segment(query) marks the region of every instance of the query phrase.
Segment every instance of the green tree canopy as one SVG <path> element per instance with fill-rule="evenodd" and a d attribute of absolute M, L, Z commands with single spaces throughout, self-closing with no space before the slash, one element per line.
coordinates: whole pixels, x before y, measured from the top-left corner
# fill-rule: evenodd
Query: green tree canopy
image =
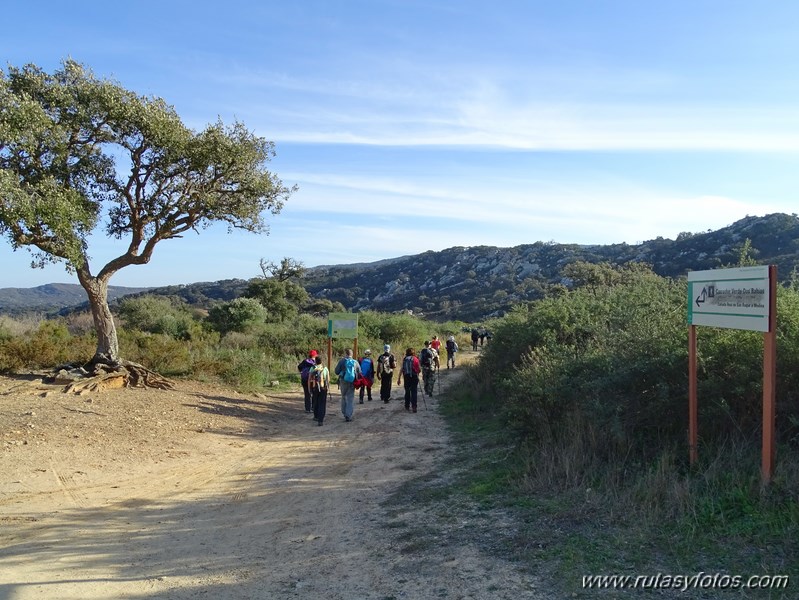
<path fill-rule="evenodd" d="M 257 278 L 250 281 L 244 293 L 245 297 L 257 300 L 266 310 L 268 314 L 267 318 L 268 322 L 281 322 L 297 315 L 300 311 L 309 301 L 309 295 L 305 289 L 297 283 L 287 280 Z"/>
<path fill-rule="evenodd" d="M 213 328 L 224 335 L 232 331 L 239 332 L 246 332 L 265 322 L 267 314 L 265 309 L 257 300 L 250 298 L 238 298 L 229 302 L 225 302 L 213 307 L 209 312 L 208 319 Z"/>
<path fill-rule="evenodd" d="M 32 65 L 0 71 L 0 231 L 15 249 L 24 247 L 33 253 L 33 267 L 62 261 L 68 272 L 76 273 L 89 298 L 99 343 L 93 362 L 118 364 L 118 344 L 114 322 L 106 300 L 109 278 L 124 266 L 148 264 L 156 245 L 162 240 L 178 238 L 188 231 L 197 232 L 215 222 L 257 233 L 267 232 L 265 213 L 277 214 L 292 191 L 265 167 L 274 154 L 273 143 L 254 135 L 239 121 L 228 127 L 219 121 L 198 132 L 185 126 L 173 108 L 162 99 L 140 96 L 110 80 L 98 79 L 84 66 L 68 59 L 51 75 Z M 89 236 L 99 230 L 128 244 L 124 251 L 97 269 L 91 265 Z"/>

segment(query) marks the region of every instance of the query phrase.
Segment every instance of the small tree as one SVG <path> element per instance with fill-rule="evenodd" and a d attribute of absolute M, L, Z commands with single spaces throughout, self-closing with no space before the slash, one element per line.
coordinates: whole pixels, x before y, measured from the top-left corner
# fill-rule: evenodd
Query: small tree
<path fill-rule="evenodd" d="M 280 281 L 286 281 L 294 278 L 299 279 L 305 276 L 306 269 L 303 263 L 289 257 L 284 257 L 278 265 L 273 262 L 261 259 L 259 264 L 264 278 L 271 277 Z"/>
<path fill-rule="evenodd" d="M 250 280 L 248 286 L 243 295 L 248 298 L 256 299 L 264 306 L 268 313 L 267 322 L 282 322 L 299 314 L 309 302 L 309 293 L 299 284 L 292 279 L 303 279 L 306 269 L 302 262 L 285 256 L 279 265 L 260 259 L 260 268 L 264 276 Z"/>
<path fill-rule="evenodd" d="M 108 280 L 124 266 L 148 264 L 157 243 L 220 222 L 252 232 L 267 232 L 263 212 L 277 214 L 292 191 L 264 167 L 274 154 L 273 143 L 253 135 L 239 121 L 227 128 L 220 121 L 198 133 L 186 127 L 173 108 L 160 99 L 139 96 L 110 80 L 98 79 L 85 67 L 68 59 L 52 76 L 34 65 L 0 71 L 0 233 L 6 236 L 14 249 L 25 247 L 33 253 L 33 268 L 53 262 L 64 262 L 67 271 L 75 274 L 88 296 L 98 340 L 96 352 L 89 364 L 122 365 L 115 326 L 107 300 Z M 96 271 L 90 265 L 89 236 L 100 226 L 109 237 L 127 240 L 127 249 Z"/>
<path fill-rule="evenodd" d="M 267 321 L 272 322 L 281 322 L 297 315 L 304 306 L 308 303 L 309 295 L 305 289 L 298 284 L 288 280 L 254 278 L 250 281 L 244 293 L 244 297 L 256 300 L 265 308 L 268 314 Z"/>
<path fill-rule="evenodd" d="M 229 302 L 225 302 L 214 307 L 209 311 L 208 320 L 212 327 L 223 335 L 232 331 L 244 333 L 265 322 L 266 310 L 257 300 L 250 298 L 238 298 Z"/>

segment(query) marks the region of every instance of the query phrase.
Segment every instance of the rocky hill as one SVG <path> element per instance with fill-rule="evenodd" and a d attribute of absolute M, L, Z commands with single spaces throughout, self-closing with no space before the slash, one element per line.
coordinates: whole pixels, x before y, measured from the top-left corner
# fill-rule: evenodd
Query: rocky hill
<path fill-rule="evenodd" d="M 678 278 L 691 270 L 704 270 L 737 264 L 745 240 L 750 240 L 753 257 L 761 264 L 776 264 L 781 280 L 789 278 L 799 262 L 799 218 L 795 215 L 773 214 L 763 217 L 747 217 L 719 230 L 700 233 L 682 233 L 674 240 L 659 237 L 641 244 L 583 245 L 538 242 L 507 248 L 489 246 L 459 247 L 368 263 L 311 267 L 301 282 L 313 296 L 337 302 L 354 311 L 370 309 L 385 311 L 411 310 L 435 318 L 474 321 L 503 312 L 516 303 L 541 297 L 549 286 L 560 283 L 569 284 L 562 276 L 563 266 L 578 260 L 622 264 L 632 261 L 651 264 L 657 274 Z M 155 288 L 147 292 L 181 297 L 190 304 L 205 307 L 241 296 L 247 284 L 246 280 L 235 280 Z M 9 304 L 9 289 L 0 290 L 0 313 Z M 53 293 L 53 306 L 69 306 L 69 299 Z M 41 301 L 47 296 L 40 291 L 36 297 Z M 14 293 L 18 299 L 22 291 L 15 289 Z"/>
<path fill-rule="evenodd" d="M 691 270 L 706 270 L 736 264 L 743 244 L 750 239 L 753 257 L 761 264 L 777 264 L 779 277 L 788 278 L 799 260 L 799 218 L 795 215 L 773 214 L 763 217 L 747 217 L 723 229 L 701 233 L 681 233 L 676 240 L 659 238 L 636 245 L 570 245 L 539 242 L 507 248 L 482 246 L 453 248 L 395 259 L 388 264 L 344 265 L 312 268 L 305 279 L 305 288 L 315 296 L 337 301 L 354 310 L 373 309 L 382 311 L 411 310 L 435 317 L 477 320 L 493 314 L 500 314 L 516 303 L 541 297 L 547 287 L 564 281 L 562 271 L 564 266 L 577 260 L 621 264 L 633 261 L 651 264 L 655 272 L 664 276 L 679 277 Z"/>

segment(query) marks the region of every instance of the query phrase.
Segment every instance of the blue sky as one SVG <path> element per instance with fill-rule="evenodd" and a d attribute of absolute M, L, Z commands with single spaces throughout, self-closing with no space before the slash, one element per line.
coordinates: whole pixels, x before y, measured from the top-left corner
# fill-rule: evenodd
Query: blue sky
<path fill-rule="evenodd" d="M 2 66 L 34 63 L 51 72 L 68 56 L 140 94 L 163 97 L 196 130 L 218 120 L 239 121 L 276 144 L 277 155 L 269 167 L 287 184 L 300 186 L 279 215 L 270 219 L 270 235 L 228 234 L 223 226 L 159 244 L 150 265 L 124 268 L 111 281 L 112 285 L 152 286 L 258 276 L 260 258 L 277 262 L 286 255 L 310 266 L 371 261 L 457 246 L 488 245 L 509 246 L 540 241 L 589 244 L 629 243 L 721 228 L 746 216 L 797 211 L 799 191 L 799 3 L 784 1 L 513 1 L 431 0 L 159 2 L 4 2 L 0 27 Z M 76 282 L 61 266 L 32 271 L 27 251 L 12 252 L 4 239 L 0 243 L 0 287 L 29 287 L 51 282 Z M 93 271 L 120 251 L 100 233 L 92 237 Z"/>

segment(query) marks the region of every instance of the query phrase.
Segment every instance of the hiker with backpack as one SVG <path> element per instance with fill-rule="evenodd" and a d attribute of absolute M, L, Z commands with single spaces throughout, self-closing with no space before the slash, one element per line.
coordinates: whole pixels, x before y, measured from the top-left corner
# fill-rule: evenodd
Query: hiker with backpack
<path fill-rule="evenodd" d="M 353 351 L 349 348 L 345 350 L 345 356 L 339 360 L 333 372 L 338 376 L 338 383 L 341 394 L 341 410 L 346 422 L 350 422 L 353 420 L 355 389 L 355 381 L 362 376 L 360 366 L 357 361 L 353 357 Z"/>
<path fill-rule="evenodd" d="M 309 374 L 309 387 L 311 390 L 314 409 L 314 416 L 313 420 L 316 421 L 318 426 L 322 426 L 326 413 L 327 398 L 330 382 L 328 369 L 322 362 L 322 357 L 317 355 L 315 358 L 315 365 Z"/>
<path fill-rule="evenodd" d="M 479 334 L 479 330 L 476 328 L 472 328 L 471 332 L 471 336 L 472 344 L 473 351 L 477 351 L 478 346 Z"/>
<path fill-rule="evenodd" d="M 447 369 L 449 369 L 451 363 L 451 368 L 455 369 L 455 356 L 458 350 L 458 346 L 452 334 L 447 340 L 445 347 L 447 354 Z"/>
<path fill-rule="evenodd" d="M 371 350 L 366 349 L 363 356 L 359 361 L 362 375 L 360 383 L 359 403 L 363 405 L 365 392 L 368 398 L 368 401 L 372 401 L 372 387 L 375 375 L 375 365 L 373 360 L 371 357 Z"/>
<path fill-rule="evenodd" d="M 395 357 L 391 352 L 391 345 L 385 344 L 383 353 L 378 357 L 377 370 L 377 379 L 381 382 L 380 391 L 380 396 L 382 401 L 387 404 L 391 400 L 392 377 L 393 370 L 396 368 L 396 361 Z"/>
<path fill-rule="evenodd" d="M 419 360 L 422 371 L 424 393 L 428 396 L 432 397 L 435 383 L 435 372 L 437 360 L 437 353 L 431 346 L 431 342 L 425 340 L 424 347 L 419 354 Z"/>
<path fill-rule="evenodd" d="M 418 387 L 419 381 L 419 374 L 421 370 L 419 359 L 415 356 L 415 352 L 413 348 L 407 348 L 398 379 L 398 385 L 402 384 L 403 376 L 405 379 L 405 394 L 404 398 L 406 411 L 412 410 L 413 414 L 417 412 Z"/>
<path fill-rule="evenodd" d="M 305 412 L 308 413 L 312 412 L 312 397 L 308 381 L 310 370 L 314 368 L 315 364 L 315 358 L 319 353 L 315 350 L 311 350 L 308 355 L 308 357 L 302 360 L 297 366 L 297 368 L 300 373 L 302 386 L 304 394 Z"/>

